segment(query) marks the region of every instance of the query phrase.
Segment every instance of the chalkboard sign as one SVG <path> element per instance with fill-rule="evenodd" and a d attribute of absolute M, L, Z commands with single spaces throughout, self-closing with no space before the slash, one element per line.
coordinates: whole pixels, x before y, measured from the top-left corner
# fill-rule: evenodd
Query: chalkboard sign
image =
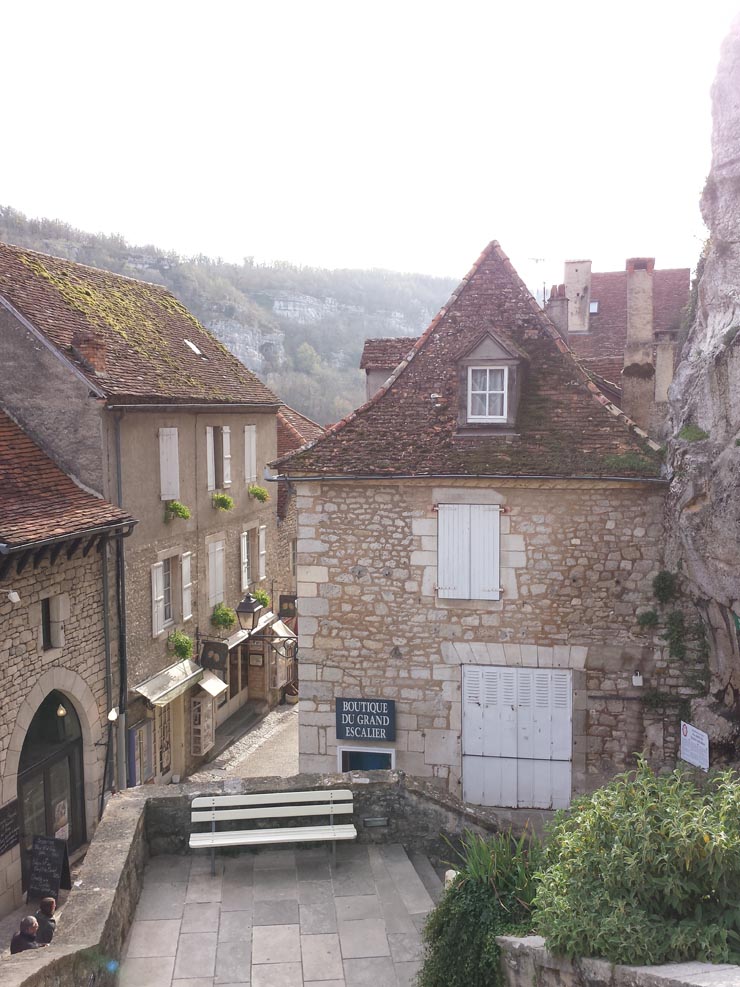
<path fill-rule="evenodd" d="M 18 803 L 16 799 L 0 809 L 0 856 L 15 847 L 20 842 L 20 838 L 18 814 Z"/>
<path fill-rule="evenodd" d="M 47 897 L 58 898 L 60 888 L 71 890 L 71 881 L 66 841 L 45 836 L 36 835 L 33 839 L 29 885 L 27 899 Z"/>

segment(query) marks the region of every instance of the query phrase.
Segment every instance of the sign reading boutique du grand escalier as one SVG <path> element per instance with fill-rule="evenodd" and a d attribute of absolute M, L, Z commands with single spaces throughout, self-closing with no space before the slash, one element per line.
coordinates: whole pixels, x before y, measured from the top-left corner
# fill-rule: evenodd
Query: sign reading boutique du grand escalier
<path fill-rule="evenodd" d="M 395 701 L 382 699 L 336 698 L 336 739 L 387 741 L 395 740 Z"/>

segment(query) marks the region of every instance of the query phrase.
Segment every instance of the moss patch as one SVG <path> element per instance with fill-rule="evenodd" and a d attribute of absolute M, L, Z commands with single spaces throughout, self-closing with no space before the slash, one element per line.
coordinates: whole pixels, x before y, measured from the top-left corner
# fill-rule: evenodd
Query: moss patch
<path fill-rule="evenodd" d="M 709 438 L 709 434 L 694 423 L 689 423 L 682 428 L 678 434 L 678 438 L 691 443 L 705 440 L 705 439 Z"/>

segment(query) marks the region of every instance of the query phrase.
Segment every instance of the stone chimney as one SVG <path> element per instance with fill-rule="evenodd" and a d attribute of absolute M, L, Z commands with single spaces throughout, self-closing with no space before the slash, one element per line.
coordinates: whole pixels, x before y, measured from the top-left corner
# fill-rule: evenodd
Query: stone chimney
<path fill-rule="evenodd" d="M 653 431 L 655 386 L 653 299 L 653 286 L 654 258 L 631 258 L 626 261 L 627 301 L 627 318 L 626 339 L 622 377 L 623 397 L 623 411 L 645 430 Z"/>
<path fill-rule="evenodd" d="M 106 372 L 106 344 L 103 338 L 89 330 L 78 330 L 73 335 L 71 343 L 72 350 L 90 370 L 97 374 Z"/>
<path fill-rule="evenodd" d="M 569 333 L 578 332 L 586 332 L 589 328 L 589 314 L 591 283 L 591 261 L 587 260 L 565 261 L 565 293 L 567 300 L 567 329 Z"/>
<path fill-rule="evenodd" d="M 545 306 L 545 312 L 563 337 L 567 337 L 568 329 L 568 302 L 566 296 L 564 284 L 551 286 L 550 296 Z"/>

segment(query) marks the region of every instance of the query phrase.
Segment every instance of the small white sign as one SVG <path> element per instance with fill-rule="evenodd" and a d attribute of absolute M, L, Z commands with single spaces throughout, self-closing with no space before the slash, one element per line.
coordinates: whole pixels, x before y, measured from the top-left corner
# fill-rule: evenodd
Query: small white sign
<path fill-rule="evenodd" d="M 706 771 L 709 769 L 709 740 L 708 735 L 689 724 L 681 721 L 681 737 L 680 758 Z"/>

